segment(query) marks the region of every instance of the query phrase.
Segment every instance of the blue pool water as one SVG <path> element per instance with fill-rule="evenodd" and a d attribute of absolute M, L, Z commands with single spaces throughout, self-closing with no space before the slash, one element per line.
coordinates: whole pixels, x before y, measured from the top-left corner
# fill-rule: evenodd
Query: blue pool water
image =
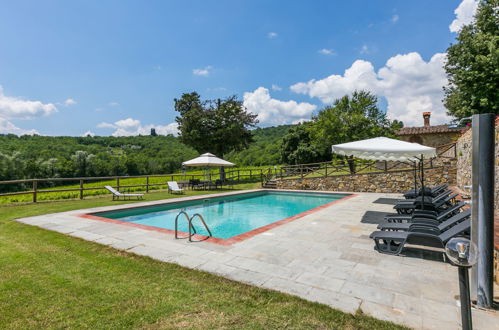
<path fill-rule="evenodd" d="M 197 213 L 202 215 L 211 231 L 213 236 L 218 238 L 227 239 L 306 211 L 348 196 L 344 194 L 306 193 L 284 192 L 271 192 L 265 191 L 220 197 L 208 198 L 201 200 L 173 203 L 96 213 L 92 215 L 155 227 L 173 229 L 175 218 L 180 211 L 184 210 L 191 216 Z M 198 234 L 206 235 L 207 233 L 199 221 L 195 220 L 193 222 Z M 187 223 L 183 217 L 179 217 L 179 231 L 188 232 Z"/>

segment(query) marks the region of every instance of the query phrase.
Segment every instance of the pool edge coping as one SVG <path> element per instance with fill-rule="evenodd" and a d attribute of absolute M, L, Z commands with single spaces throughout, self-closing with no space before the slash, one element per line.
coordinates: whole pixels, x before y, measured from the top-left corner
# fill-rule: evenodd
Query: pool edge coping
<path fill-rule="evenodd" d="M 209 237 L 202 235 L 194 235 L 195 241 L 203 241 L 225 246 L 230 246 L 248 239 L 262 233 L 319 211 L 339 202 L 358 196 L 356 193 L 341 192 L 300 190 L 278 189 L 254 189 L 250 190 L 245 190 L 238 192 L 234 192 L 215 194 L 211 194 L 211 198 L 229 196 L 262 191 L 271 191 L 313 193 L 336 194 L 349 194 L 342 198 L 280 220 L 235 236 L 225 239 L 213 237 Z M 106 212 L 113 210 L 105 211 L 94 211 L 83 213 L 73 214 L 76 216 L 82 218 L 132 227 L 139 228 L 145 230 L 175 235 L 175 230 L 150 226 L 119 220 L 96 216 L 89 213 Z M 176 198 L 171 199 L 158 201 L 158 203 L 137 206 L 133 204 L 129 207 L 118 208 L 114 210 L 123 209 L 128 209 L 181 202 Z M 189 198 L 185 201 L 192 201 L 206 199 L 206 195 L 202 195 Z M 188 233 L 179 231 L 180 234 L 188 235 Z M 117 205 L 116 207 L 128 205 Z"/>

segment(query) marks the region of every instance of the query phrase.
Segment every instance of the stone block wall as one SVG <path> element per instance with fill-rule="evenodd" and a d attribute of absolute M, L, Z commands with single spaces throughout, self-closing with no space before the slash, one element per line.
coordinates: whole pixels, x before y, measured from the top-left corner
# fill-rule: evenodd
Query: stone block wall
<path fill-rule="evenodd" d="M 465 191 L 464 186 L 472 184 L 472 176 L 471 172 L 472 164 L 472 129 L 468 129 L 457 141 L 457 185 L 461 190 Z M 495 143 L 495 202 L 494 213 L 496 217 L 499 217 L 499 119 L 496 120 Z"/>
<path fill-rule="evenodd" d="M 472 130 L 468 129 L 458 140 L 456 144 L 457 154 L 457 185 L 461 190 L 465 191 L 464 186 L 471 185 L 472 181 L 471 175 L 472 157 Z"/>
<path fill-rule="evenodd" d="M 454 132 L 439 133 L 423 134 L 403 135 L 399 136 L 401 140 L 412 142 L 418 142 L 416 141 L 411 141 L 412 137 L 416 136 L 420 138 L 420 143 L 427 146 L 436 147 L 447 144 L 453 143 L 458 139 L 460 135 L 459 130 Z"/>
<path fill-rule="evenodd" d="M 336 191 L 361 192 L 401 193 L 414 188 L 414 174 L 412 170 L 406 170 L 394 172 L 346 175 L 342 175 L 326 177 L 295 179 L 288 179 L 278 180 L 277 185 L 279 189 L 292 189 Z M 456 168 L 454 159 L 442 160 L 443 166 L 425 170 L 425 184 L 430 185 L 436 185 L 446 183 L 452 185 L 456 185 Z"/>

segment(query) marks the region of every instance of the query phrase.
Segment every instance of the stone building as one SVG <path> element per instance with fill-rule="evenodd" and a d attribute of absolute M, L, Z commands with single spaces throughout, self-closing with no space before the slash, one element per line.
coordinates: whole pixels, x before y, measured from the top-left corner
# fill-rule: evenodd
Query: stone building
<path fill-rule="evenodd" d="M 404 127 L 397 132 L 397 134 L 401 140 L 418 143 L 424 145 L 434 147 L 439 147 L 439 146 L 455 142 L 460 136 L 463 128 L 446 125 L 441 125 L 431 126 L 430 123 L 431 112 L 423 112 L 423 120 L 424 126 L 420 127 Z"/>

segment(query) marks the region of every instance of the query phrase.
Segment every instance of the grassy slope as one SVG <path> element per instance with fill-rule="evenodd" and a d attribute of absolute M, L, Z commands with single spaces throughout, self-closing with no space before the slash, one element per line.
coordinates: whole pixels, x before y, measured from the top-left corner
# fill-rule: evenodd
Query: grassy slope
<path fill-rule="evenodd" d="M 394 329 L 400 327 L 361 314 L 351 315 L 288 295 L 245 285 L 206 273 L 138 256 L 89 242 L 14 222 L 9 220 L 22 217 L 89 207 L 117 204 L 107 197 L 89 200 L 48 202 L 36 204 L 0 206 L 0 328 L 60 328 L 67 327 L 90 328 L 167 328 L 185 327 L 196 328 L 314 328 L 354 329 Z M 165 199 L 173 196 L 165 193 L 150 193 L 145 200 Z M 238 188 L 252 188 L 251 183 Z"/>

